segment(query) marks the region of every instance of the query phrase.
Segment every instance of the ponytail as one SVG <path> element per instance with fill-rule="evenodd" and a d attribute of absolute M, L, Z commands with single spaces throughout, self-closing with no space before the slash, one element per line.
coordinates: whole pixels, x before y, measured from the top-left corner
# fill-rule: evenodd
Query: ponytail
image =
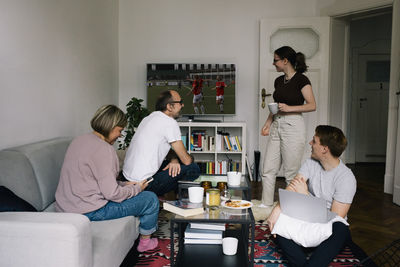
<path fill-rule="evenodd" d="M 296 62 L 294 67 L 296 71 L 296 72 L 303 73 L 307 71 L 308 67 L 305 62 L 305 57 L 303 53 L 299 52 L 297 52 L 296 55 Z"/>

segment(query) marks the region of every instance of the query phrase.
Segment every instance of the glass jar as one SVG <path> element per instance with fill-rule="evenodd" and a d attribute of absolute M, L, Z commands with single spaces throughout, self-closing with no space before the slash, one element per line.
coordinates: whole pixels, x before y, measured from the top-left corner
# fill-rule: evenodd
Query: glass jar
<path fill-rule="evenodd" d="M 204 195 L 206 195 L 206 191 L 211 188 L 212 188 L 212 186 L 211 181 L 203 181 L 200 183 L 201 187 L 205 188 L 204 189 Z"/>
<path fill-rule="evenodd" d="M 220 193 L 219 189 L 211 188 L 207 190 L 206 195 L 206 205 L 210 207 L 218 207 L 220 204 Z"/>
<path fill-rule="evenodd" d="M 218 182 L 217 185 L 217 187 L 220 191 L 221 194 L 227 187 L 227 182 Z"/>

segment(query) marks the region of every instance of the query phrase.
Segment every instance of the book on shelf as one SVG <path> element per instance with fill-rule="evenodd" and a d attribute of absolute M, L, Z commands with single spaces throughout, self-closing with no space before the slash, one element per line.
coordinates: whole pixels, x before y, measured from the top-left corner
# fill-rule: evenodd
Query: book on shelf
<path fill-rule="evenodd" d="M 236 145 L 236 140 L 235 136 L 230 136 L 229 138 L 232 148 L 233 151 L 239 151 L 238 148 L 237 143 Z"/>
<path fill-rule="evenodd" d="M 166 210 L 184 217 L 191 216 L 199 214 L 201 214 L 204 212 L 203 203 L 192 203 L 185 199 L 181 199 L 183 200 L 167 201 L 163 202 L 163 208 Z"/>
<path fill-rule="evenodd" d="M 202 239 L 188 238 L 184 238 L 184 244 L 222 244 L 222 239 Z"/>
<path fill-rule="evenodd" d="M 186 135 L 182 135 L 181 138 L 183 144 L 187 151 L 188 148 L 187 145 L 187 136 Z"/>
<path fill-rule="evenodd" d="M 229 140 L 229 136 L 225 135 L 223 136 L 225 143 L 226 147 L 228 151 L 232 151 L 232 147 L 230 142 Z"/>
<path fill-rule="evenodd" d="M 198 229 L 192 228 L 188 225 L 185 231 L 184 236 L 185 238 L 204 239 L 220 239 L 222 240 L 223 231 L 221 230 L 214 230 L 202 229 Z"/>
<path fill-rule="evenodd" d="M 238 151 L 242 151 L 242 150 L 238 136 L 235 136 L 237 147 L 238 145 Z"/>
<path fill-rule="evenodd" d="M 220 230 L 225 231 L 226 228 L 225 223 L 190 223 L 190 228 L 195 229 L 215 230 Z"/>
<path fill-rule="evenodd" d="M 200 169 L 200 172 L 204 174 L 215 174 L 226 175 L 228 171 L 241 171 L 242 169 L 241 165 L 242 165 L 241 161 L 236 161 L 228 160 L 230 161 L 225 160 L 217 161 L 217 162 L 205 160 L 200 160 L 202 161 L 196 161 L 196 162 Z"/>

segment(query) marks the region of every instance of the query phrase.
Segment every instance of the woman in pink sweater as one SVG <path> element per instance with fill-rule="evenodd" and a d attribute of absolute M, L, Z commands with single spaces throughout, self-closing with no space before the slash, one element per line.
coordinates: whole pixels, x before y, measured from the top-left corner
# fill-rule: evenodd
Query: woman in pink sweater
<path fill-rule="evenodd" d="M 141 235 L 137 251 L 141 252 L 156 248 L 158 244 L 157 238 L 150 238 L 151 234 L 156 231 L 159 208 L 159 202 L 157 196 L 152 192 L 143 190 L 149 185 L 145 180 L 139 183 L 135 182 L 118 182 L 116 178 L 119 173 L 119 162 L 115 150 L 112 146 L 123 130 L 127 123 L 125 115 L 119 108 L 113 105 L 106 105 L 98 109 L 91 121 L 92 132 L 75 138 L 71 143 L 66 153 L 56 194 L 56 211 L 78 213 L 85 215 L 92 221 L 110 220 L 127 216 L 138 216 L 140 221 L 139 231 Z"/>

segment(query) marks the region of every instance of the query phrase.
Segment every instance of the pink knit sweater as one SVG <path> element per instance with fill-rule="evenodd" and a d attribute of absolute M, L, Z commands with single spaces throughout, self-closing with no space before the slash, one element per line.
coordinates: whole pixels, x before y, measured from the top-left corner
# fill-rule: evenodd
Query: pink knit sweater
<path fill-rule="evenodd" d="M 125 185 L 125 183 L 117 183 L 116 178 L 119 171 L 119 165 L 118 158 L 114 149 L 110 144 L 101 139 L 93 133 L 89 133 L 75 138 L 70 145 L 66 153 L 56 193 L 56 210 L 63 212 L 79 213 L 81 214 L 97 210 L 107 204 L 108 201 L 121 202 L 136 195 L 142 191 L 140 185 Z"/>

